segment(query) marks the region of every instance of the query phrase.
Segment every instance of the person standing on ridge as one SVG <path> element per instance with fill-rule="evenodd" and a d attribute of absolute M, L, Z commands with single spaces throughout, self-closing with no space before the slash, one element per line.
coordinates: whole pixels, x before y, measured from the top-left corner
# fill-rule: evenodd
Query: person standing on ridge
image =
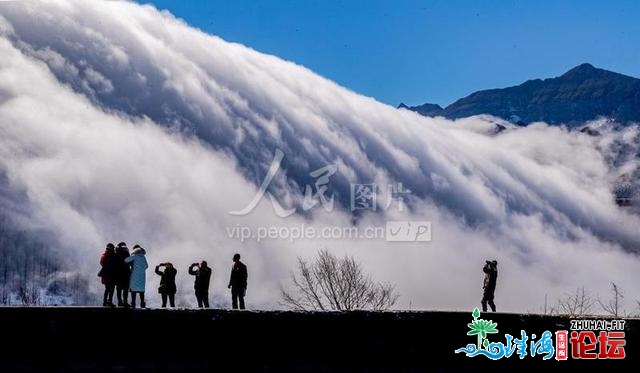
<path fill-rule="evenodd" d="M 240 309 L 245 309 L 244 297 L 246 293 L 248 273 L 247 272 L 247 266 L 240 261 L 240 254 L 236 253 L 233 257 L 233 264 L 231 272 L 230 279 L 228 286 L 231 290 L 232 298 L 232 309 L 238 309 L 238 302 Z"/>
<path fill-rule="evenodd" d="M 105 288 L 103 296 L 103 307 L 114 307 L 113 300 L 114 291 L 116 284 L 118 259 L 116 254 L 114 245 L 111 243 L 107 243 L 105 250 L 101 255 L 99 262 L 101 266 L 101 269 L 98 275 L 101 277 L 101 281 Z"/>
<path fill-rule="evenodd" d="M 125 242 L 120 242 L 116 247 L 116 252 L 118 259 L 118 268 L 116 284 L 116 291 L 118 306 L 121 307 L 130 307 L 128 303 L 128 293 L 130 278 L 130 264 L 125 263 L 125 259 L 130 256 L 129 250 Z"/>
<path fill-rule="evenodd" d="M 484 274 L 483 289 L 483 297 L 481 301 L 483 312 L 487 312 L 487 303 L 490 307 L 493 312 L 497 311 L 494 302 L 494 294 L 496 286 L 498 272 L 497 269 L 497 260 L 491 261 L 486 261 L 483 269 Z"/>
<path fill-rule="evenodd" d="M 158 292 L 161 294 L 162 304 L 162 308 L 166 308 L 167 304 L 167 299 L 169 300 L 169 304 L 173 309 L 175 306 L 175 296 L 177 288 L 176 286 L 175 279 L 177 271 L 170 262 L 158 264 L 155 268 L 155 273 L 161 276 Z M 164 271 L 160 271 L 160 267 L 164 267 Z"/>
<path fill-rule="evenodd" d="M 207 262 L 203 260 L 201 263 L 195 263 L 191 264 L 188 270 L 188 274 L 195 276 L 194 287 L 195 293 L 199 308 L 209 308 L 209 290 L 210 280 L 212 273 L 212 269 L 208 267 Z"/>
<path fill-rule="evenodd" d="M 145 297 L 146 275 L 146 269 L 148 268 L 148 264 L 146 258 L 145 259 L 146 251 L 138 245 L 135 245 L 130 256 L 124 260 L 127 263 L 131 263 L 131 271 L 129 289 L 131 293 L 131 308 L 136 308 L 136 295 L 139 294 L 140 298 L 140 308 L 146 308 Z"/>

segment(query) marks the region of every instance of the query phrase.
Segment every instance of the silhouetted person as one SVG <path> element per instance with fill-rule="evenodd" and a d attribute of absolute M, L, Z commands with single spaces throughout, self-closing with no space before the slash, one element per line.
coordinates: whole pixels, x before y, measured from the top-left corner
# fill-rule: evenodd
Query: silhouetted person
<path fill-rule="evenodd" d="M 131 294 L 131 307 L 136 308 L 136 295 L 140 295 L 140 308 L 146 308 L 145 298 L 146 274 L 146 270 L 149 266 L 145 257 L 146 251 L 138 245 L 135 245 L 129 257 L 125 259 L 125 263 L 131 263 L 131 271 L 129 287 Z"/>
<path fill-rule="evenodd" d="M 175 302 L 176 286 L 175 279 L 177 271 L 170 262 L 158 264 L 155 268 L 155 273 L 161 276 L 160 283 L 158 290 L 161 295 L 162 301 L 162 307 L 166 308 L 168 298 L 171 307 L 174 308 L 175 306 Z M 164 271 L 160 271 L 160 267 L 164 267 Z"/>
<path fill-rule="evenodd" d="M 128 293 L 130 278 L 130 264 L 126 263 L 124 260 L 130 256 L 129 250 L 125 242 L 120 242 L 115 249 L 118 259 L 118 267 L 116 283 L 116 291 L 118 306 L 121 307 L 129 307 L 128 300 Z"/>
<path fill-rule="evenodd" d="M 194 287 L 196 297 L 199 308 L 209 308 L 209 294 L 208 294 L 211 275 L 212 271 L 210 267 L 208 267 L 207 262 L 203 260 L 201 263 L 195 263 L 191 264 L 188 270 L 188 273 L 195 276 Z"/>
<path fill-rule="evenodd" d="M 246 293 L 247 284 L 247 280 L 248 274 L 246 265 L 240 261 L 240 254 L 236 253 L 233 257 L 233 261 L 234 263 L 232 267 L 228 288 L 231 288 L 232 300 L 232 309 L 238 309 L 238 302 L 240 309 L 245 309 L 244 297 Z"/>
<path fill-rule="evenodd" d="M 103 306 L 107 307 L 107 306 L 111 307 L 115 306 L 113 303 L 113 297 L 116 284 L 118 259 L 115 252 L 115 246 L 111 243 L 107 243 L 105 250 L 101 255 L 99 262 L 101 266 L 100 275 L 102 284 L 104 284 L 105 288 L 103 296 Z"/>
<path fill-rule="evenodd" d="M 498 272 L 497 271 L 497 260 L 487 261 L 486 262 L 483 268 L 484 275 L 483 290 L 483 297 L 481 301 L 483 311 L 487 312 L 487 302 L 493 312 L 497 311 L 494 302 L 494 295 L 496 284 Z"/>

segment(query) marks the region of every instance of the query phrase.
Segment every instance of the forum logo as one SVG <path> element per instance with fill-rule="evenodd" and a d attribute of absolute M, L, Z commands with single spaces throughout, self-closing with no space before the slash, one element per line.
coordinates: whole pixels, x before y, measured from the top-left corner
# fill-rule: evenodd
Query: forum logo
<path fill-rule="evenodd" d="M 480 318 L 480 311 L 476 307 L 472 313 L 473 321 L 468 324 L 470 330 L 466 335 L 476 337 L 477 342 L 469 344 L 462 348 L 456 349 L 454 353 L 463 353 L 468 357 L 484 356 L 493 360 L 510 357 L 515 354 L 521 359 L 528 356 L 535 357 L 541 357 L 543 361 L 555 358 L 555 360 L 582 359 L 623 359 L 626 355 L 624 347 L 626 344 L 624 328 L 625 320 L 592 320 L 588 319 L 576 320 L 571 320 L 570 330 L 561 330 L 555 331 L 555 339 L 551 331 L 544 331 L 538 336 L 534 334 L 529 335 L 525 330 L 521 330 L 519 337 L 515 338 L 509 334 L 504 334 L 504 342 L 488 340 L 490 335 L 498 334 L 497 323 L 492 321 Z"/>

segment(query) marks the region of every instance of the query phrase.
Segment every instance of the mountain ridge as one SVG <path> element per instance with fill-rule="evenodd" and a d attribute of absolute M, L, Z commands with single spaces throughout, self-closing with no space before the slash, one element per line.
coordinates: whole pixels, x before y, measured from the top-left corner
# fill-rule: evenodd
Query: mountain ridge
<path fill-rule="evenodd" d="M 452 120 L 481 114 L 489 114 L 523 125 L 541 121 L 556 125 L 561 124 L 575 125 L 600 117 L 606 117 L 622 123 L 635 122 L 640 121 L 640 79 L 596 67 L 588 63 L 583 63 L 556 77 L 541 79 L 530 79 L 519 85 L 502 88 L 487 89 L 474 92 L 439 110 L 440 106 L 427 103 L 413 107 L 402 103 L 398 107 L 414 111 L 427 116 L 442 116 Z"/>

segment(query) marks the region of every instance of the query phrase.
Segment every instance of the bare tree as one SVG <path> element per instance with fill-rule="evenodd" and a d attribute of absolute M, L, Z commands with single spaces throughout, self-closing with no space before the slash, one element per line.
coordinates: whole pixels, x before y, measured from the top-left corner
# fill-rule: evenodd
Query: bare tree
<path fill-rule="evenodd" d="M 558 300 L 558 308 L 560 313 L 573 317 L 586 315 L 590 314 L 596 302 L 595 298 L 585 291 L 584 287 L 577 288 L 575 294 L 569 294 L 563 297 Z"/>
<path fill-rule="evenodd" d="M 621 310 L 623 297 L 624 299 L 623 291 L 618 285 L 611 281 L 611 288 L 612 298 L 607 301 L 606 303 L 598 299 L 598 302 L 602 308 L 606 313 L 616 317 L 622 316 Z"/>
<path fill-rule="evenodd" d="M 41 302 L 39 290 L 36 284 L 24 284 L 19 287 L 18 291 L 18 295 L 23 306 L 39 305 Z"/>
<path fill-rule="evenodd" d="M 346 256 L 342 258 L 337 257 L 326 250 L 321 250 L 316 258 L 310 263 L 298 257 L 298 264 L 297 273 L 292 273 L 293 292 L 289 292 L 283 286 L 281 289 L 283 304 L 297 310 L 339 310 L 343 311 L 364 309 L 373 310 L 385 310 L 391 308 L 399 297 L 393 285 L 373 281 L 370 275 L 366 274 L 360 264 L 352 257 Z"/>
<path fill-rule="evenodd" d="M 5 210 L 5 207 L 0 200 L 0 262 L 0 304 L 7 305 L 14 303 L 28 305 L 44 304 L 49 295 L 63 295 L 72 299 L 77 303 L 88 303 L 93 302 L 88 287 L 89 278 L 82 277 L 83 284 L 79 292 L 72 292 L 70 288 L 63 287 L 53 294 L 49 293 L 51 283 L 66 272 L 71 266 L 57 254 L 61 251 L 51 246 L 57 241 L 51 234 L 45 231 L 36 229 L 27 229 L 22 226 L 9 213 L 14 210 Z"/>
<path fill-rule="evenodd" d="M 544 302 L 544 304 L 542 308 L 542 314 L 545 315 L 557 315 L 559 314 L 557 302 L 555 306 L 548 303 L 548 294 L 545 293 Z"/>

